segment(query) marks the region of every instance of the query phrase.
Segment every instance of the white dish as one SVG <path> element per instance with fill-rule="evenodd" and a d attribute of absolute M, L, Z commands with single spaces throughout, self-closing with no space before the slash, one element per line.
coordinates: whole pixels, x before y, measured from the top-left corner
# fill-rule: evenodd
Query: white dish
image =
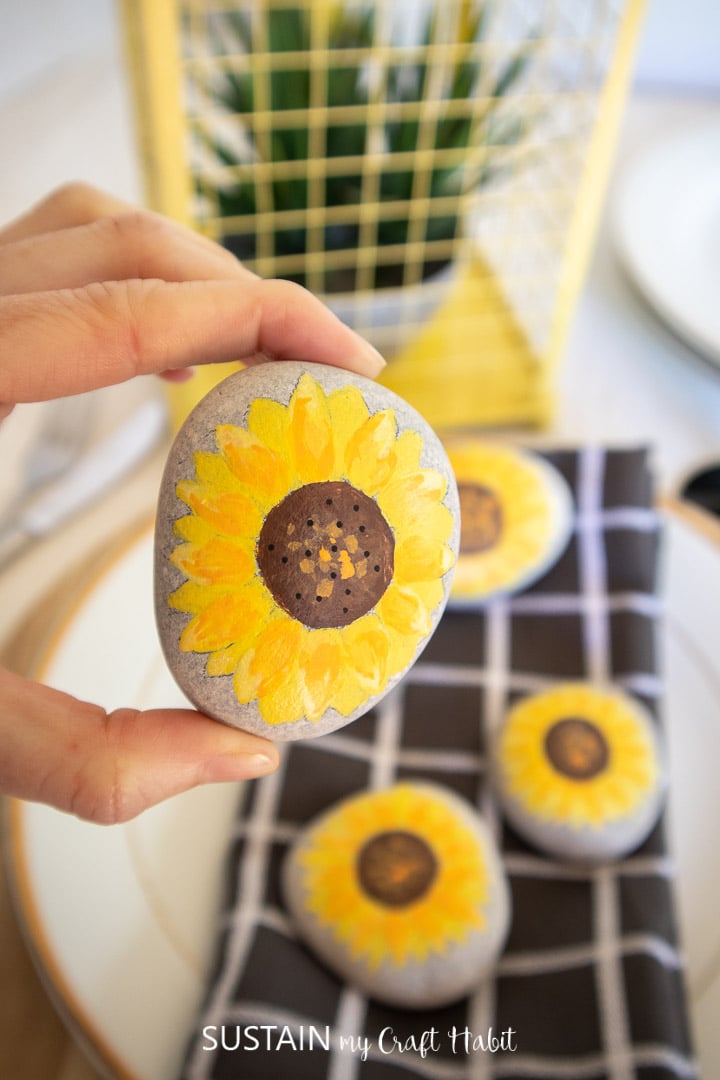
<path fill-rule="evenodd" d="M 14 876 L 22 912 L 36 956 L 61 1009 L 113 1075 L 128 1080 L 174 1080 L 202 993 L 210 954 L 223 856 L 238 796 L 236 785 L 216 785 L 173 799 L 126 825 L 104 830 L 39 805 L 14 803 L 11 832 Z M 720 1075 L 720 925 L 716 912 L 720 872 L 714 825 L 720 818 L 720 789 L 716 783 L 720 752 L 720 675 L 715 646 L 720 637 L 720 610 L 706 598 L 720 595 L 720 549 L 674 514 L 668 520 L 666 671 L 668 678 L 667 716 L 671 749 L 671 837 L 678 867 L 678 898 L 697 1048 L 704 1075 Z M 112 706 L 182 704 L 182 698 L 165 669 L 155 635 L 151 604 L 152 538 L 143 534 L 79 604 L 48 659 L 42 674 L 54 685 Z M 135 612 L 133 633 L 112 615 L 117 609 Z"/>
<path fill-rule="evenodd" d="M 720 124 L 719 120 L 667 135 L 631 162 L 622 178 L 614 203 L 614 229 L 617 248 L 624 265 L 640 291 L 670 327 L 695 349 L 720 365 L 720 168 Z"/>

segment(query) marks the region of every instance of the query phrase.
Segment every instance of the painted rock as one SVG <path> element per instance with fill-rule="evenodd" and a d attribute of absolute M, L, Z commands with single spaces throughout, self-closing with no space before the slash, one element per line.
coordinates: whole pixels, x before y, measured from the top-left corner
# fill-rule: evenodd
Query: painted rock
<path fill-rule="evenodd" d="M 558 559 L 567 545 L 573 526 L 573 503 L 569 488 L 557 469 L 538 455 L 478 439 L 469 439 L 449 445 L 448 452 L 459 488 L 462 524 L 460 550 L 451 598 L 453 605 L 481 605 L 496 596 L 517 592 L 540 578 Z"/>
<path fill-rule="evenodd" d="M 156 617 L 165 658 L 179 686 L 197 709 L 239 728 L 278 740 L 314 737 L 341 727 L 363 714 L 393 687 L 425 646 L 440 617 L 449 592 L 459 539 L 457 490 L 444 449 L 424 420 L 396 395 L 369 380 L 330 366 L 277 361 L 235 373 L 214 388 L 190 414 L 171 448 L 160 492 L 156 527 L 155 586 Z"/>
<path fill-rule="evenodd" d="M 654 828 L 663 806 L 666 786 L 665 759 L 656 723 L 639 703 L 614 687 L 601 689 L 582 683 L 567 683 L 521 700 L 508 714 L 495 736 L 492 754 L 492 771 L 506 819 L 522 837 L 545 853 L 565 859 L 598 863 L 620 858 L 636 849 Z"/>
<path fill-rule="evenodd" d="M 341 802 L 306 827 L 286 857 L 283 882 L 286 905 L 302 938 L 331 969 L 372 997 L 398 1007 L 419 1009 L 443 1006 L 473 991 L 492 970 L 506 940 L 510 919 L 509 893 L 501 861 L 487 827 L 468 802 L 443 787 L 422 783 L 402 783 L 390 788 L 364 792 Z"/>

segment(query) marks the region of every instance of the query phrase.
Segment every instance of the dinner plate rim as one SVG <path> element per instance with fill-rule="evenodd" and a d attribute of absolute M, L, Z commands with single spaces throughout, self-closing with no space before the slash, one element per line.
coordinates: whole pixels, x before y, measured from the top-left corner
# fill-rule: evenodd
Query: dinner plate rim
<path fill-rule="evenodd" d="M 657 258 L 657 237 L 663 221 L 652 218 L 662 194 L 676 195 L 676 172 L 688 169 L 685 152 L 688 146 L 697 147 L 711 136 L 720 137 L 720 115 L 702 118 L 692 125 L 654 140 L 635 155 L 620 178 L 613 197 L 610 223 L 613 242 L 622 264 L 633 284 L 663 323 L 685 343 L 715 367 L 720 367 L 720 331 L 709 328 L 706 320 L 695 320 L 695 308 L 690 309 L 678 297 L 678 290 L 672 287 L 673 269 L 672 260 L 665 260 L 664 270 Z M 716 173 L 720 178 L 720 151 L 716 156 Z M 677 206 L 673 197 L 665 201 L 665 206 Z M 654 183 L 645 183 L 649 173 Z M 684 197 L 686 201 L 693 197 L 686 191 Z M 720 211 L 720 194 L 716 206 Z"/>

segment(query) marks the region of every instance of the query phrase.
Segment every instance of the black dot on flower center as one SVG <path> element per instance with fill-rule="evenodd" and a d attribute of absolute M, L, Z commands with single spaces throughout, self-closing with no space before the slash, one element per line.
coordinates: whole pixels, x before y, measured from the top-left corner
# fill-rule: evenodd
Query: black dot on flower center
<path fill-rule="evenodd" d="M 304 485 L 291 492 L 269 512 L 263 524 L 256 548 L 257 564 L 265 583 L 277 604 L 293 617 L 310 628 L 337 627 L 348 625 L 374 608 L 392 580 L 394 569 L 394 536 L 377 503 L 371 498 L 345 481 L 328 481 Z M 353 512 L 362 515 L 362 525 L 349 525 Z M 358 538 L 361 529 L 363 536 L 362 547 Z"/>

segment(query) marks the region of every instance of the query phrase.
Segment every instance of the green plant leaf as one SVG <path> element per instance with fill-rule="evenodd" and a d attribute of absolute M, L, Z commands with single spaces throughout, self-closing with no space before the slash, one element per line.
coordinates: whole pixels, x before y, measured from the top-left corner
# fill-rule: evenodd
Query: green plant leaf
<path fill-rule="evenodd" d="M 251 9 L 219 12 L 207 18 L 213 53 L 234 59 L 215 73 L 207 88 L 218 110 L 242 127 L 250 159 L 276 164 L 307 161 L 319 146 L 310 136 L 316 72 L 311 51 L 313 10 L 308 4 L 278 8 L 270 1 Z M 431 144 L 422 143 L 438 156 L 431 169 L 428 187 L 430 198 L 458 196 L 457 211 L 444 205 L 440 212 L 430 211 L 425 229 L 426 241 L 452 240 L 459 235 L 462 198 L 466 191 L 488 182 L 502 170 L 502 154 L 468 172 L 466 166 L 479 146 L 510 147 L 523 137 L 524 124 L 518 115 L 498 111 L 503 100 L 518 89 L 533 52 L 525 42 L 491 78 L 478 45 L 487 35 L 491 0 L 467 0 L 459 9 L 454 60 L 432 60 L 444 65 L 437 86 Z M 330 60 L 324 73 L 324 103 L 327 107 L 322 156 L 331 161 L 346 157 L 351 163 L 340 175 L 331 167 L 323 182 L 327 207 L 358 206 L 364 190 L 362 160 L 369 149 L 369 110 L 378 85 L 367 67 L 379 42 L 375 3 L 345 5 L 339 2 L 330 13 L 328 47 Z M 422 130 L 419 109 L 436 82 L 428 51 L 443 44 L 445 28 L 434 3 L 418 31 L 419 53 L 413 63 L 390 63 L 379 82 L 390 113 L 372 147 L 380 156 L 379 197 L 382 203 L 410 204 L 416 191 L 416 169 L 406 161 L 419 149 Z M 310 188 L 304 175 L 276 176 L 261 205 L 302 214 L 306 209 Z M 215 197 L 220 215 L 238 219 L 259 213 L 256 185 L 244 178 L 238 183 L 219 184 Z M 376 239 L 379 246 L 405 244 L 409 233 L 409 214 L 400 209 L 392 216 L 379 212 Z M 223 124 L 200 133 L 205 148 L 222 167 L 240 163 L 234 140 L 223 138 Z M 323 232 L 326 250 L 352 249 L 359 242 L 360 228 L 350 219 L 327 225 Z M 303 255 L 306 245 L 306 229 L 278 224 L 273 245 L 277 255 Z M 377 265 L 375 285 L 397 281 L 399 267 Z M 259 42 L 279 63 L 252 69 Z M 246 258 L 254 257 L 252 230 L 234 237 Z M 260 103 L 288 116 L 269 124 L 256 113 Z M 360 119 L 349 122 L 343 113 L 334 121 L 333 110 L 359 106 Z M 488 101 L 481 108 L 475 97 L 490 83 Z M 450 164 L 443 158 L 447 151 L 458 151 Z M 352 270 L 342 279 L 352 284 Z M 208 189 L 206 176 L 198 187 Z"/>

